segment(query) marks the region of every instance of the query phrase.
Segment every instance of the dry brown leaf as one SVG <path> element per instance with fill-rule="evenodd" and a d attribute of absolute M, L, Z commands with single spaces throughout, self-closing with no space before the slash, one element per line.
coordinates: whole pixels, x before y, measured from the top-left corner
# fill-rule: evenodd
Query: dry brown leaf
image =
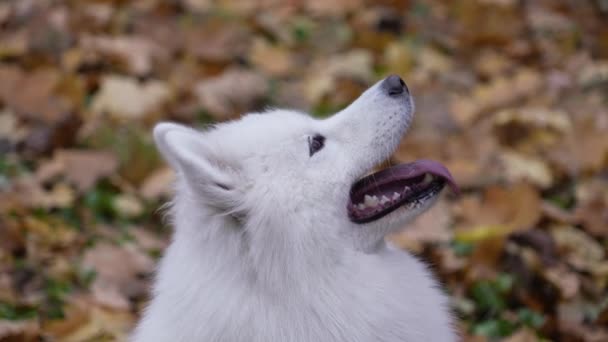
<path fill-rule="evenodd" d="M 458 225 L 456 237 L 465 240 L 482 240 L 489 237 L 505 235 L 514 232 L 533 228 L 541 217 L 541 199 L 536 189 L 527 183 L 518 183 L 507 187 L 492 186 L 487 188 L 482 198 L 469 196 L 462 199 L 456 212 L 462 217 L 463 221 Z"/>
<path fill-rule="evenodd" d="M 570 226 L 556 226 L 550 231 L 565 260 L 572 266 L 580 270 L 588 271 L 599 276 L 608 276 L 608 262 L 605 261 L 606 253 L 605 249 L 596 241 L 580 230 Z"/>
<path fill-rule="evenodd" d="M 125 341 L 132 328 L 134 321 L 133 315 L 127 311 L 122 311 L 110 310 L 97 306 L 95 302 L 88 298 L 84 297 L 71 297 L 65 311 L 66 318 L 60 321 L 51 321 L 45 324 L 44 329 L 50 337 L 62 341 L 71 342 L 107 340 L 116 341 Z"/>
<path fill-rule="evenodd" d="M 507 109 L 499 111 L 493 118 L 493 131 L 502 145 L 533 153 L 544 147 L 548 149 L 552 149 L 566 137 L 573 132 L 573 126 L 567 113 L 561 110 L 553 110 L 537 107 L 524 107 L 516 109 Z"/>
<path fill-rule="evenodd" d="M 593 62 L 586 64 L 580 72 L 578 79 L 578 81 L 581 85 L 585 87 L 592 86 L 608 81 L 608 60 L 603 60 L 601 61 Z"/>
<path fill-rule="evenodd" d="M 400 75 L 407 75 L 412 70 L 414 63 L 414 59 L 415 57 L 412 50 L 406 45 L 401 42 L 390 42 L 387 46 L 384 52 L 383 59 L 389 70 L 394 73 Z"/>
<path fill-rule="evenodd" d="M 411 83 L 418 84 L 427 84 L 436 77 L 439 77 L 450 74 L 450 72 L 453 68 L 453 61 L 436 49 L 428 47 L 422 48 L 422 50 L 415 54 L 415 65 L 408 79 L 411 79 Z"/>
<path fill-rule="evenodd" d="M 13 341 L 30 342 L 39 341 L 40 328 L 39 323 L 35 320 L 13 321 L 4 320 L 0 320 L 0 340 L 5 341 Z"/>
<path fill-rule="evenodd" d="M 193 55 L 204 60 L 217 63 L 221 62 L 225 62 L 240 56 L 245 57 L 251 43 L 251 34 L 249 28 L 238 21 L 222 20 L 216 18 L 210 18 L 197 25 L 190 27 L 184 32 L 186 49 Z"/>
<path fill-rule="evenodd" d="M 74 191 L 71 187 L 64 183 L 56 183 L 48 193 L 46 199 L 47 203 L 44 207 L 65 208 L 72 207 L 76 197 Z"/>
<path fill-rule="evenodd" d="M 111 175 L 115 173 L 119 165 L 118 158 L 111 152 L 107 151 L 85 150 L 66 150 L 59 150 L 55 156 L 63 166 L 62 171 L 68 181 L 76 185 L 79 191 L 83 192 L 93 187 L 98 180 Z"/>
<path fill-rule="evenodd" d="M 42 247 L 48 247 L 49 249 L 58 248 L 65 248 L 75 243 L 79 237 L 76 230 L 67 226 L 58 219 L 51 219 L 43 220 L 32 217 L 26 217 L 23 221 L 23 228 L 27 233 L 27 242 L 31 243 L 39 249 L 30 253 L 43 252 Z"/>
<path fill-rule="evenodd" d="M 0 111 L 0 139 L 5 139 L 14 144 L 24 139 L 27 133 L 25 129 L 19 127 L 18 120 L 16 116 L 12 111 L 7 109 Z"/>
<path fill-rule="evenodd" d="M 585 317 L 585 313 L 588 309 L 588 304 L 579 298 L 575 298 L 574 300 L 558 302 L 557 309 L 557 318 L 561 335 L 567 340 L 591 342 L 602 342 L 608 340 L 608 333 L 605 328 L 603 330 L 599 327 L 591 327 L 584 323 Z"/>
<path fill-rule="evenodd" d="M 199 82 L 196 86 L 194 90 L 200 104 L 214 116 L 217 120 L 224 120 L 237 115 L 253 110 L 266 94 L 269 88 L 266 78 L 259 73 L 239 68 L 231 68 L 220 75 L 215 77 L 208 78 Z"/>
<path fill-rule="evenodd" d="M 17 114 L 29 119 L 42 121 L 48 124 L 52 124 L 65 119 L 73 109 L 73 105 L 63 97 L 57 94 L 57 88 L 61 80 L 61 75 L 57 70 L 51 69 L 41 69 L 31 73 L 26 73 L 14 66 L 2 66 L 0 69 L 0 100 L 4 103 Z"/>
<path fill-rule="evenodd" d="M 539 340 L 536 334 L 531 329 L 527 328 L 522 328 L 507 338 L 504 339 L 503 342 L 538 342 Z"/>
<path fill-rule="evenodd" d="M 499 75 L 504 74 L 509 69 L 513 68 L 514 64 L 508 57 L 502 54 L 495 50 L 483 50 L 479 55 L 477 60 L 475 61 L 475 65 L 477 72 L 483 76 L 488 77 L 495 77 Z"/>
<path fill-rule="evenodd" d="M 577 203 L 574 214 L 578 222 L 582 222 L 585 230 L 594 235 L 604 237 L 608 236 L 608 182 L 600 179 L 593 179 L 588 181 L 579 183 L 576 188 L 575 194 Z"/>
<path fill-rule="evenodd" d="M 139 199 L 135 196 L 131 194 L 127 194 L 123 193 L 116 196 L 113 199 L 112 205 L 119 215 L 128 218 L 134 218 L 139 216 L 143 213 L 144 209 L 143 205 Z"/>
<path fill-rule="evenodd" d="M 143 228 L 137 227 L 133 227 L 128 230 L 134 238 L 138 245 L 145 250 L 150 251 L 156 251 L 164 249 L 167 246 L 168 242 L 164 239 L 157 235 Z"/>
<path fill-rule="evenodd" d="M 190 10 L 197 11 L 205 11 L 211 8 L 212 2 L 211 0 L 184 0 L 183 2 L 187 8 L 188 7 Z"/>
<path fill-rule="evenodd" d="M 362 0 L 336 0 L 332 1 L 318 0 L 309 0 L 304 2 L 305 8 L 313 14 L 315 15 L 338 16 L 342 16 L 364 5 Z"/>
<path fill-rule="evenodd" d="M 154 268 L 154 261 L 136 246 L 132 244 L 125 244 L 118 246 L 107 243 L 101 242 L 85 252 L 82 265 L 86 268 L 92 269 L 96 272 L 96 276 L 92 286 L 92 291 L 95 301 L 101 305 L 119 310 L 128 310 L 130 306 L 129 301 L 130 296 L 141 295 L 147 288 L 140 275 L 149 274 Z"/>
<path fill-rule="evenodd" d="M 103 78 L 100 89 L 93 100 L 91 107 L 93 112 L 98 115 L 106 113 L 119 120 L 140 120 L 153 113 L 162 110 L 163 105 L 169 101 L 172 95 L 171 90 L 164 82 L 158 81 L 150 81 L 143 83 L 139 83 L 134 79 L 121 76 L 112 75 Z"/>
<path fill-rule="evenodd" d="M 549 110 L 545 108 L 535 107 L 522 107 L 524 108 L 500 110 L 493 119 L 495 126 L 504 126 L 515 123 L 522 126 L 537 129 L 546 129 L 557 133 L 564 134 L 572 131 L 572 124 L 570 118 L 566 112 L 561 110 Z"/>
<path fill-rule="evenodd" d="M 569 299 L 573 298 L 579 294 L 580 282 L 578 275 L 568 270 L 564 267 L 559 267 L 547 268 L 543 272 L 544 277 L 551 283 L 555 285 L 560 291 L 562 298 Z"/>
<path fill-rule="evenodd" d="M 515 1 L 507 0 L 501 0 L 493 1 L 484 0 L 482 1 L 466 1 L 454 3 L 453 7 L 458 19 L 459 24 L 463 29 L 458 31 L 458 36 L 462 40 L 461 44 L 467 47 L 473 48 L 485 43 L 492 43 L 499 46 L 504 45 L 516 39 L 525 28 L 525 19 Z"/>
<path fill-rule="evenodd" d="M 260 69 L 261 71 L 273 76 L 279 76 L 288 74 L 293 66 L 289 50 L 282 46 L 272 45 L 265 40 L 257 38 L 253 42 L 250 53 L 250 58 L 254 65 Z"/>
<path fill-rule="evenodd" d="M 604 237 L 608 236 L 608 201 L 600 199 L 595 199 L 583 204 L 578 205 L 574 215 L 578 220 L 576 221 L 582 222 L 586 230 L 590 233 L 596 236 L 600 236 Z"/>
<path fill-rule="evenodd" d="M 464 126 L 466 126 L 477 120 L 480 115 L 509 105 L 533 95 L 539 91 L 543 85 L 543 81 L 542 77 L 536 70 L 524 68 L 520 68 L 512 77 L 503 76 L 495 77 L 487 84 L 483 84 L 475 87 L 470 95 L 464 96 L 458 95 L 453 98 L 451 104 L 451 113 L 455 121 Z"/>
<path fill-rule="evenodd" d="M 553 176 L 549 167 L 543 159 L 529 156 L 513 151 L 505 151 L 500 154 L 500 159 L 505 178 L 512 183 L 527 181 L 543 189 L 550 187 L 553 183 Z"/>
<path fill-rule="evenodd" d="M 497 266 L 503 254 L 506 240 L 504 234 L 500 235 L 499 234 L 492 236 L 488 236 L 482 239 L 478 239 L 477 241 L 467 240 L 476 243 L 476 246 L 470 258 L 470 266 L 467 273 L 466 280 L 472 282 L 481 279 L 492 279 L 496 277 L 498 273 Z"/>
<path fill-rule="evenodd" d="M 411 223 L 410 223 L 399 233 L 392 236 L 391 239 L 396 245 L 403 248 L 407 248 L 415 250 L 419 250 L 422 245 L 428 243 L 448 243 L 452 238 L 452 232 L 450 228 L 452 223 L 452 217 L 450 209 L 445 200 L 441 200 L 430 209 L 422 214 Z"/>
<path fill-rule="evenodd" d="M 135 319 L 131 313 L 126 311 L 114 311 L 96 307 L 92 307 L 89 321 L 71 334 L 66 336 L 62 341 L 69 342 L 76 342 L 97 340 L 101 339 L 115 341 L 127 341 L 131 332 Z"/>
<path fill-rule="evenodd" d="M 542 207 L 543 215 L 559 223 L 574 224 L 578 223 L 578 218 L 574 214 L 567 210 L 559 207 L 552 203 L 547 201 L 543 201 Z"/>
<path fill-rule="evenodd" d="M 126 64 L 130 72 L 136 75 L 147 75 L 152 69 L 154 61 L 163 60 L 168 58 L 167 52 L 153 41 L 142 36 L 97 36 L 85 35 L 80 39 L 81 49 L 89 53 L 99 53 L 105 58 L 115 58 Z"/>
<path fill-rule="evenodd" d="M 344 78 L 369 83 L 373 80 L 373 69 L 372 71 L 373 56 L 368 50 L 360 49 L 354 49 L 346 53 L 332 56 L 329 58 L 323 58 L 315 62 L 312 68 L 317 71 L 306 79 L 305 94 L 310 103 L 317 103 L 326 95 L 335 91 L 336 83 L 338 78 Z"/>
<path fill-rule="evenodd" d="M 74 297 L 70 297 L 66 306 L 65 305 L 64 313 L 65 317 L 61 320 L 50 320 L 44 323 L 43 327 L 45 332 L 46 333 L 54 338 L 63 340 L 68 335 L 79 328 L 89 320 L 91 306 L 89 305 L 92 303 L 87 303 L 84 298 Z"/>
<path fill-rule="evenodd" d="M 175 172 L 170 168 L 166 167 L 154 171 L 150 173 L 142 183 L 139 189 L 139 193 L 144 199 L 151 200 L 160 198 L 162 196 L 169 196 L 172 192 L 172 186 L 175 180 Z"/>
<path fill-rule="evenodd" d="M 481 174 L 483 170 L 481 163 L 475 160 L 468 159 L 462 158 L 455 158 L 445 162 L 446 167 L 448 168 L 453 176 L 457 181 L 459 187 L 464 188 L 468 188 L 478 186 L 486 180 L 482 178 Z"/>

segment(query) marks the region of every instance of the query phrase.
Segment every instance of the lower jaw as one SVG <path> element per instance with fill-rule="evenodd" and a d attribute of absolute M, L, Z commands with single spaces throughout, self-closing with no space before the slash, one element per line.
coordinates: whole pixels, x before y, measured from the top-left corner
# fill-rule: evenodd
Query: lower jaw
<path fill-rule="evenodd" d="M 357 216 L 349 211 L 349 217 L 352 222 L 359 224 L 364 224 L 378 220 L 402 208 L 409 208 L 414 209 L 421 206 L 439 194 L 445 185 L 445 182 L 441 181 L 427 190 L 410 198 L 403 202 L 382 210 L 376 213 L 372 213 L 363 217 Z"/>

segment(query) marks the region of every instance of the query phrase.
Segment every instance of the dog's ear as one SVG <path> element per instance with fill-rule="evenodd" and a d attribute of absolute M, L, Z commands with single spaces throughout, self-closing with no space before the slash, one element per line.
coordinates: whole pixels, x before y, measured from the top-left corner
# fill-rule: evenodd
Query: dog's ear
<path fill-rule="evenodd" d="M 188 184 L 196 193 L 201 195 L 210 204 L 218 209 L 227 211 L 234 209 L 240 197 L 238 193 L 236 171 L 223 164 L 211 147 L 203 134 L 193 129 L 174 123 L 158 123 L 154 129 L 154 136 L 155 142 L 162 155 L 175 171 L 183 177 Z"/>

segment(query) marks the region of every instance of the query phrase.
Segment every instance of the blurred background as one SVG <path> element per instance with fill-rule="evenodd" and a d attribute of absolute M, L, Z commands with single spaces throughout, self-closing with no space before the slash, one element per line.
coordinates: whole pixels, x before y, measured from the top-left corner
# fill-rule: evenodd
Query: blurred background
<path fill-rule="evenodd" d="M 162 0 L 116 1 L 0 0 L 0 341 L 124 341 L 147 299 L 152 270 L 171 236 L 157 209 L 170 196 L 173 174 L 160 159 L 151 140 L 150 129 L 159 120 L 172 120 L 200 127 L 270 106 L 298 108 L 321 118 L 344 107 L 374 82 L 393 72 L 404 77 L 418 105 L 413 127 L 394 156 L 395 162 L 429 157 L 446 163 L 464 191 L 458 200 L 447 196 L 393 241 L 429 262 L 448 289 L 465 341 L 608 341 L 608 0 L 381 0 L 246 1 L 242 0 Z"/>

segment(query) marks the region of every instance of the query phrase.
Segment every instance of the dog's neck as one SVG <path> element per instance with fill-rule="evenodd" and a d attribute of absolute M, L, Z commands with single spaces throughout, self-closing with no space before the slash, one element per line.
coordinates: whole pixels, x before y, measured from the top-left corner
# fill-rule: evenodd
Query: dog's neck
<path fill-rule="evenodd" d="M 356 253 L 345 248 L 345 241 L 339 241 L 338 237 L 315 238 L 319 234 L 312 234 L 311 227 L 304 226 L 305 222 L 290 222 L 283 219 L 275 223 L 264 214 L 263 219 L 256 217 L 249 217 L 236 219 L 230 215 L 222 215 L 212 210 L 203 208 L 194 200 L 182 197 L 175 200 L 171 214 L 176 230 L 174 239 L 176 246 L 182 250 L 179 254 L 183 260 L 171 262 L 189 263 L 195 259 L 203 270 L 196 270 L 192 272 L 215 272 L 218 279 L 237 280 L 261 292 L 273 295 L 289 294 L 293 295 L 299 292 L 304 296 L 311 296 L 321 286 L 326 287 L 346 277 L 351 277 L 358 273 L 350 268 L 356 268 Z"/>

